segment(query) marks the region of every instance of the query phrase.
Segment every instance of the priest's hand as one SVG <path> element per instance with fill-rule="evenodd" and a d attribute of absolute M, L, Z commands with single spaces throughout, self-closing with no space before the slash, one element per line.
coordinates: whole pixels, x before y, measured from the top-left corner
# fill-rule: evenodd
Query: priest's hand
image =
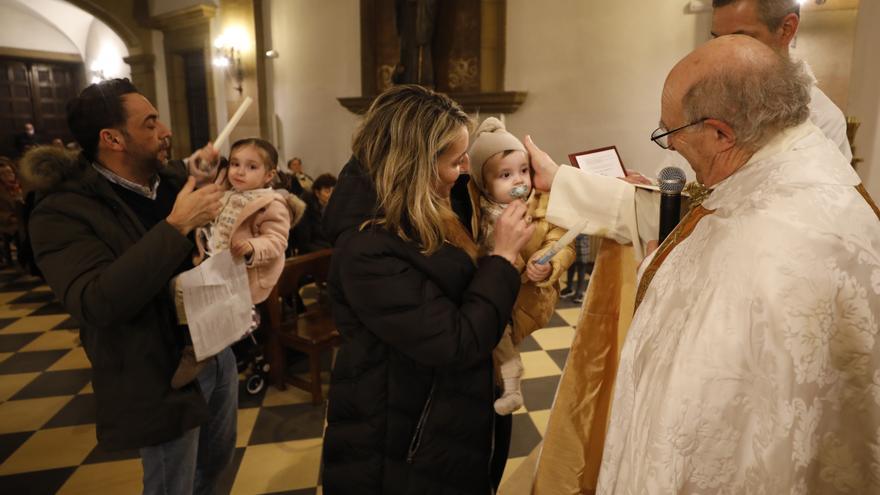
<path fill-rule="evenodd" d="M 559 167 L 551 158 L 548 154 L 537 147 L 527 134 L 523 142 L 530 156 L 531 161 L 531 165 L 534 171 L 534 176 L 533 183 L 536 189 L 543 191 L 550 191 L 554 179 Z"/>
<path fill-rule="evenodd" d="M 531 282 L 538 283 L 542 282 L 548 279 L 552 272 L 552 267 L 550 263 L 538 264 L 536 262 L 544 253 L 540 252 L 534 254 L 526 265 L 526 273 L 527 277 Z"/>
<path fill-rule="evenodd" d="M 652 185 L 652 181 L 640 173 L 633 171 L 626 171 L 626 176 L 620 179 L 632 184 L 648 185 Z"/>

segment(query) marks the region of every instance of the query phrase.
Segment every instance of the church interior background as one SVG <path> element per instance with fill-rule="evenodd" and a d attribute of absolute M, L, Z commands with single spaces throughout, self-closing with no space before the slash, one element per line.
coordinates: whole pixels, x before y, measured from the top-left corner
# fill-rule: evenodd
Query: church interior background
<path fill-rule="evenodd" d="M 232 134 L 232 139 L 259 135 L 275 144 L 283 161 L 300 156 L 308 174 L 338 173 L 347 160 L 359 116 L 375 95 L 395 82 L 395 64 L 401 52 L 391 0 L 0 0 L 0 155 L 14 155 L 14 137 L 30 121 L 43 139 L 71 140 L 64 118 L 65 101 L 92 81 L 127 76 L 153 102 L 174 133 L 174 155 L 182 157 L 213 139 L 246 96 L 256 101 Z M 430 63 L 430 74 L 414 76 L 457 99 L 474 117 L 501 116 L 515 135 L 528 134 L 560 163 L 569 153 L 615 145 L 627 167 L 650 176 L 669 164 L 689 168 L 677 155 L 659 149 L 648 138 L 659 117 L 659 93 L 669 67 L 710 36 L 711 0 L 620 0 L 615 2 L 555 0 L 439 0 L 429 57 L 421 53 L 418 64 Z M 76 325 L 41 280 L 11 269 L 0 272 L 0 493 L 139 493 L 141 472 L 137 452 L 107 453 L 96 447 L 93 397 L 86 358 L 79 343 Z M 809 63 L 820 87 L 849 118 L 855 167 L 872 196 L 880 199 L 880 67 L 875 54 L 880 42 L 880 2 L 873 0 L 806 0 L 793 54 Z M 257 396 L 241 395 L 236 456 L 223 487 L 232 493 L 320 493 L 320 455 L 324 405 L 312 405 L 309 394 L 292 387 L 282 392 L 272 387 Z M 542 438 L 580 308 L 562 301 L 550 325 L 523 342 L 525 408 L 514 415 L 514 436 L 506 477 L 510 477 Z M 294 373 L 305 372 L 303 362 L 294 362 Z"/>

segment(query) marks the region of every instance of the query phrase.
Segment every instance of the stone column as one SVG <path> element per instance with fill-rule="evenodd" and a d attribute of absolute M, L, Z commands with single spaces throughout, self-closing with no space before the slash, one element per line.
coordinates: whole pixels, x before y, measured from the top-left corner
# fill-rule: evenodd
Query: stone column
<path fill-rule="evenodd" d="M 151 54 L 139 54 L 126 57 L 122 60 L 131 66 L 131 79 L 133 83 L 143 95 L 155 105 L 156 101 L 155 62 L 155 55 Z"/>

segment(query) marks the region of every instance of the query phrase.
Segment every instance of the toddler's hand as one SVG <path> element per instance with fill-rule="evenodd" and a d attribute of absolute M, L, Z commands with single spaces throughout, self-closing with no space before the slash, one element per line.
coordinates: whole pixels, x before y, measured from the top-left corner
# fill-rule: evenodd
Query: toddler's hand
<path fill-rule="evenodd" d="M 234 257 L 242 257 L 246 258 L 251 256 L 254 251 L 252 244 L 248 241 L 238 241 L 230 247 L 231 252 Z"/>
<path fill-rule="evenodd" d="M 547 280 L 552 272 L 552 267 L 549 262 L 541 265 L 534 262 L 540 258 L 543 253 L 537 253 L 528 261 L 526 268 L 526 274 L 528 279 L 533 282 L 538 283 Z"/>

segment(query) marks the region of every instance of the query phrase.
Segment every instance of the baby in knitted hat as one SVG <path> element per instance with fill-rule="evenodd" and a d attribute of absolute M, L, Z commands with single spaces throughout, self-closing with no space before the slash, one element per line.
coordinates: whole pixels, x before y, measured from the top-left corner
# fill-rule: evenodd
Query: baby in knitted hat
<path fill-rule="evenodd" d="M 536 226 L 533 236 L 520 253 L 516 265 L 522 274 L 520 291 L 513 311 L 511 323 L 505 328 L 504 334 L 493 355 L 503 389 L 502 396 L 493 404 L 497 413 L 503 415 L 510 414 L 522 406 L 523 400 L 520 383 L 524 367 L 516 346 L 526 336 L 547 325 L 555 310 L 560 288 L 559 278 L 573 262 L 575 253 L 571 244 L 560 251 L 546 264 L 535 263 L 566 231 L 549 223 L 545 217 L 549 195 L 543 195 L 532 189 L 531 171 L 528 154 L 520 141 L 505 129 L 504 124 L 496 118 L 489 117 L 476 130 L 469 153 L 471 164 L 469 190 L 473 207 L 472 233 L 479 246 L 481 255 L 491 252 L 494 242 L 494 226 L 499 215 L 514 200 L 526 201 L 529 214 Z"/>

